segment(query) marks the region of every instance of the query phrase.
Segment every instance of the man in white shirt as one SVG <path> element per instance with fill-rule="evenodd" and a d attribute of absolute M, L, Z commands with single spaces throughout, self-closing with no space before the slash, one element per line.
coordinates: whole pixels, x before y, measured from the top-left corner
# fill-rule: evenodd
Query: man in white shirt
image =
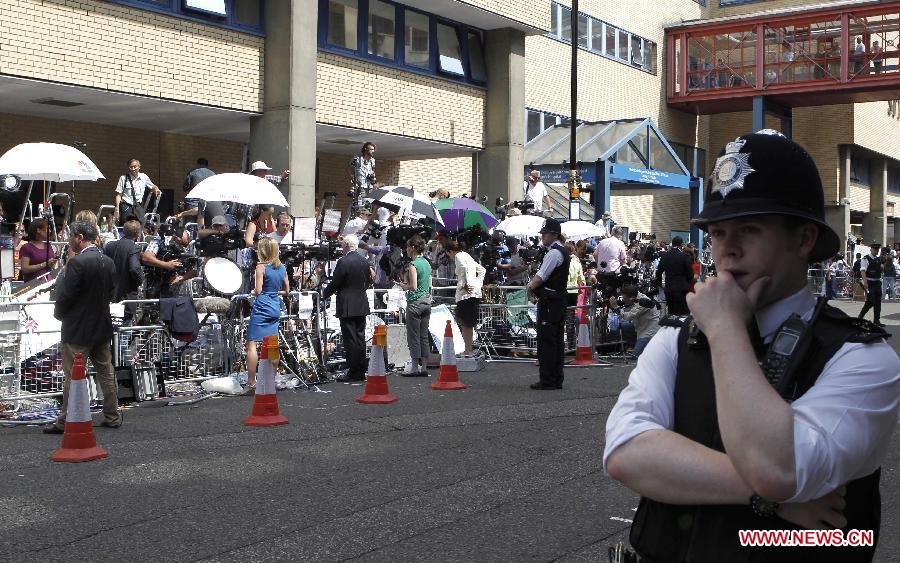
<path fill-rule="evenodd" d="M 539 170 L 532 170 L 524 183 L 524 201 L 535 203 L 531 214 L 538 215 L 542 215 L 545 209 L 552 213 L 552 203 L 546 185 L 540 179 L 541 174 Z"/>
<path fill-rule="evenodd" d="M 276 230 L 270 236 L 276 240 L 280 244 L 291 244 L 293 241 L 293 237 L 291 231 L 293 224 L 293 220 L 290 214 L 286 212 L 283 212 L 278 215 L 276 226 Z"/>
<path fill-rule="evenodd" d="M 741 545 L 737 531 L 746 529 L 831 528 L 873 530 L 876 538 L 880 523 L 879 474 L 896 425 L 900 392 L 900 360 L 883 339 L 888 334 L 875 325 L 853 319 L 810 294 L 806 277 L 808 264 L 836 254 L 841 240 L 824 220 L 824 194 L 816 165 L 803 148 L 777 133 L 765 130 L 731 141 L 715 164 L 702 213 L 694 221 L 709 233 L 718 275 L 697 284 L 687 301 L 693 317 L 684 322 L 667 322 L 647 345 L 607 421 L 604 465 L 611 476 L 643 495 L 631 529 L 631 543 L 643 558 L 655 562 L 798 561 L 798 553 L 789 549 L 770 551 Z M 817 548 L 815 561 L 871 561 L 875 546 Z"/>
<path fill-rule="evenodd" d="M 625 262 L 627 258 L 626 251 L 626 247 L 623 241 L 617 237 L 621 236 L 621 228 L 615 227 L 613 230 L 613 235 L 603 238 L 596 246 L 594 252 L 595 260 L 598 272 L 618 272 L 620 268 Z"/>
<path fill-rule="evenodd" d="M 117 223 L 122 224 L 132 218 L 138 219 L 142 224 L 144 221 L 143 212 L 135 209 L 135 205 L 142 206 L 147 188 L 150 189 L 155 197 L 160 197 L 161 189 L 155 185 L 145 173 L 141 172 L 141 162 L 137 159 L 133 158 L 128 161 L 129 173 L 120 176 L 115 192 L 114 204 L 115 208 L 114 216 Z"/>

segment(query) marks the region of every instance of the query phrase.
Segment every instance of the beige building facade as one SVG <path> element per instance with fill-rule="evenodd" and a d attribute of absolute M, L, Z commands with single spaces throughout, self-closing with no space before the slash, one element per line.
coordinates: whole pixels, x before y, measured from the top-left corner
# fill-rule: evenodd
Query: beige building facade
<path fill-rule="evenodd" d="M 166 205 L 173 209 L 182 198 L 181 181 L 199 156 L 220 172 L 245 170 L 249 162 L 262 159 L 277 170 L 291 169 L 291 179 L 281 185 L 296 215 L 309 215 L 327 192 L 337 193 L 336 206 L 347 206 L 348 163 L 366 141 L 377 143 L 378 182 L 412 186 L 424 192 L 444 187 L 454 193 L 521 199 L 525 145 L 531 138 L 569 117 L 570 0 L 405 0 L 226 0 L 223 15 L 193 12 L 183 2 L 151 0 L 0 0 L 0 15 L 6 26 L 0 45 L 0 152 L 28 140 L 80 144 L 108 178 L 77 191 L 78 208 L 93 208 L 112 201 L 113 188 L 129 157 L 140 158 L 145 172 L 166 190 Z M 589 122 L 650 117 L 695 177 L 708 177 L 720 146 L 753 127 L 750 112 L 697 115 L 666 104 L 666 29 L 689 22 L 811 8 L 822 2 L 776 0 L 749 2 L 679 0 L 618 2 L 611 0 L 580 1 L 578 119 Z M 896 102 L 879 102 L 794 109 L 793 137 L 809 149 L 819 165 L 833 217 L 842 231 L 893 241 L 894 201 L 900 199 L 900 116 Z M 690 212 L 688 191 L 613 186 L 610 209 L 617 223 L 664 238 L 687 230 Z"/>

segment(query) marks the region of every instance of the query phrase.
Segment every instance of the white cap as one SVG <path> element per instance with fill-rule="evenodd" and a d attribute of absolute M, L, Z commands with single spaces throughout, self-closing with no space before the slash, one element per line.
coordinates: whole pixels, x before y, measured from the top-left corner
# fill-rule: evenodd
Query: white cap
<path fill-rule="evenodd" d="M 254 161 L 251 166 L 250 173 L 251 173 L 257 170 L 272 170 L 265 162 L 261 161 Z"/>

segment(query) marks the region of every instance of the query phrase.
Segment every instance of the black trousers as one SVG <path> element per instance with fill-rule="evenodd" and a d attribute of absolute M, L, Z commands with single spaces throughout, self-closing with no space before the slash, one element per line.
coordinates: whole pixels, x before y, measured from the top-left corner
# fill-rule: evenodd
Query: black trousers
<path fill-rule="evenodd" d="M 690 314 L 686 301 L 687 290 L 681 291 L 670 291 L 666 290 L 664 292 L 666 299 L 667 312 L 671 315 L 686 315 Z"/>
<path fill-rule="evenodd" d="M 542 300 L 538 303 L 537 328 L 537 354 L 539 362 L 539 373 L 540 381 L 547 385 L 562 385 L 564 377 L 564 323 L 566 307 L 566 299 L 562 298 Z"/>
<path fill-rule="evenodd" d="M 365 379 L 367 369 L 365 344 L 365 336 L 366 316 L 340 317 L 341 332 L 348 368 L 347 378 L 360 380 Z"/>
<path fill-rule="evenodd" d="M 866 313 L 871 309 L 874 309 L 873 322 L 880 322 L 881 307 L 883 295 L 882 284 L 880 280 L 878 281 L 868 281 L 868 290 L 866 294 L 866 300 L 864 305 L 858 316 L 859 318 L 863 318 Z"/>

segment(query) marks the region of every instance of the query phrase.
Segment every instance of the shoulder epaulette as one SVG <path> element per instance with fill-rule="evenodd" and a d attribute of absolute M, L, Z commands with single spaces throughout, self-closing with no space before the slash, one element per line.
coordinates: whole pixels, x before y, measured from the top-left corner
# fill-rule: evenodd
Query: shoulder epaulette
<path fill-rule="evenodd" d="M 869 343 L 884 339 L 890 338 L 891 334 L 881 327 L 868 320 L 851 317 L 843 311 L 832 306 L 828 305 L 822 309 L 822 316 L 832 321 L 847 325 L 853 329 L 850 335 L 847 339 L 847 342 L 858 343 Z"/>
<path fill-rule="evenodd" d="M 666 315 L 662 317 L 659 321 L 659 326 L 666 326 L 670 327 L 681 328 L 685 327 L 689 325 L 692 318 L 691 316 Z"/>

